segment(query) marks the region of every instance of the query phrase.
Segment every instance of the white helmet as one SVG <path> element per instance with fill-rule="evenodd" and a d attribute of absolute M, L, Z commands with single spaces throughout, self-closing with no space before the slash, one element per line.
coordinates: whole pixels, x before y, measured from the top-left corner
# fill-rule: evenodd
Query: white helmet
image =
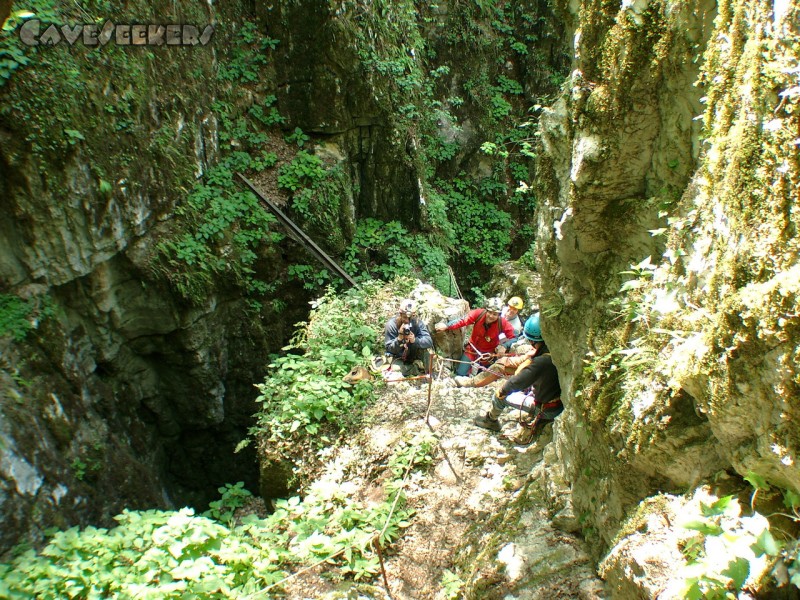
<path fill-rule="evenodd" d="M 485 301 L 484 308 L 489 311 L 500 313 L 502 311 L 504 304 L 500 299 L 495 297 L 496 298 L 490 298 Z"/>
<path fill-rule="evenodd" d="M 417 306 L 416 302 L 410 299 L 405 299 L 400 302 L 398 312 L 401 314 L 409 316 L 407 317 L 412 317 L 416 315 Z"/>

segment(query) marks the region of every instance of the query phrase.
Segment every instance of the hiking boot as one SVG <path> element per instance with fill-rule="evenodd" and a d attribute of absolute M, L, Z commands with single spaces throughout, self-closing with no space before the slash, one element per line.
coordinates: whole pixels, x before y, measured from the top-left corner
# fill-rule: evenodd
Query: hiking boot
<path fill-rule="evenodd" d="M 488 413 L 486 414 L 481 414 L 477 416 L 473 419 L 473 423 L 477 426 L 485 429 L 497 432 L 501 431 L 501 427 L 498 419 L 494 419 L 490 417 Z"/>
<path fill-rule="evenodd" d="M 401 370 L 402 375 L 406 378 L 415 377 L 420 374 L 418 367 L 415 363 L 402 363 Z"/>
<path fill-rule="evenodd" d="M 457 387 L 474 387 L 474 383 L 471 377 L 464 376 L 457 376 L 453 378 Z"/>

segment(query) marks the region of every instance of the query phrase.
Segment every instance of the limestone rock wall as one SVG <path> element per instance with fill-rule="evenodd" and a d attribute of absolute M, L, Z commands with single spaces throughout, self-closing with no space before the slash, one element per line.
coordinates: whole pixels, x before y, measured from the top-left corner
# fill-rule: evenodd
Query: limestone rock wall
<path fill-rule="evenodd" d="M 756 472 L 776 487 L 798 491 L 797 451 L 798 374 L 795 366 L 800 340 L 796 310 L 798 153 L 797 148 L 797 2 L 625 2 L 621 5 L 586 1 L 559 4 L 574 30 L 574 67 L 565 93 L 542 115 L 542 149 L 537 183 L 541 201 L 537 253 L 545 288 L 553 294 L 544 306 L 543 330 L 561 375 L 566 409 L 556 428 L 557 465 L 572 488 L 571 502 L 599 556 L 614 544 L 621 527 L 640 501 L 659 492 L 681 493 L 709 481 L 723 470 L 740 477 Z M 623 561 L 612 577 L 634 587 L 638 568 Z M 675 574 L 665 570 L 641 594 L 646 597 Z"/>
<path fill-rule="evenodd" d="M 407 131 L 399 131 L 389 93 L 386 73 L 367 70 L 362 62 L 366 44 L 359 36 L 361 23 L 355 20 L 357 9 L 344 3 L 316 1 L 304 3 L 279 2 L 261 15 L 275 37 L 281 40 L 276 61 L 276 88 L 279 102 L 291 125 L 322 138 L 348 159 L 348 175 L 357 191 L 354 212 L 360 217 L 372 217 L 388 220 L 398 219 L 412 225 L 419 221 L 419 177 Z M 381 40 L 385 32 L 375 31 L 371 43 L 390 44 L 389 40 Z M 364 15 L 372 11 L 365 7 Z"/>
<path fill-rule="evenodd" d="M 152 269 L 156 244 L 168 234 L 174 212 L 185 200 L 190 187 L 218 158 L 218 125 L 210 107 L 218 91 L 214 84 L 215 48 L 142 48 L 107 46 L 101 49 L 61 46 L 37 49 L 33 68 L 20 68 L 0 91 L 0 210 L 0 290 L 49 308 L 33 313 L 34 327 L 23 341 L 3 337 L 0 405 L 0 553 L 22 539 L 39 539 L 46 528 L 88 523 L 108 525 L 121 509 L 193 504 L 202 507 L 221 484 L 244 479 L 254 489 L 258 479 L 254 453 L 233 454 L 254 413 L 254 382 L 263 371 L 269 352 L 278 350 L 303 312 L 302 302 L 279 319 L 260 320 L 237 289 L 222 283 L 199 304 L 189 304 Z M 242 19 L 242 5 L 228 6 L 219 15 L 210 4 L 187 7 L 181 18 L 197 23 L 217 23 L 219 19 Z M 136 6 L 145 21 L 162 22 L 174 6 Z M 191 82 L 180 75 L 188 70 L 196 74 Z"/>
<path fill-rule="evenodd" d="M 566 66 L 561 23 L 555 21 L 550 4 L 541 0 L 525 0 L 508 12 L 514 14 L 520 31 L 503 30 L 488 8 L 450 1 L 424 7 L 402 0 L 388 4 L 361 4 L 340 0 L 317 0 L 301 3 L 284 0 L 257 9 L 260 18 L 272 36 L 282 41 L 276 48 L 276 96 L 290 128 L 299 127 L 345 157 L 353 191 L 353 213 L 356 218 L 372 217 L 387 221 L 398 220 L 411 230 L 441 228 L 441 215 L 425 203 L 435 176 L 453 178 L 461 172 L 478 180 L 492 172 L 479 146 L 496 135 L 502 119 L 490 116 L 489 101 L 477 88 L 508 77 L 521 85 L 519 104 L 527 108 L 551 90 Z M 523 51 L 506 51 L 503 61 L 497 54 L 499 46 L 516 41 Z M 437 145 L 451 145 L 447 159 L 436 154 Z"/>

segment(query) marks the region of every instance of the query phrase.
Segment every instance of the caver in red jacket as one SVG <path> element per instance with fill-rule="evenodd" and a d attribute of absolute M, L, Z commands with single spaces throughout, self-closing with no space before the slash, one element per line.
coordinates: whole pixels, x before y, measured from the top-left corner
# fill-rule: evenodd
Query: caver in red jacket
<path fill-rule="evenodd" d="M 508 340 L 515 338 L 514 330 L 510 323 L 504 318 L 500 317 L 491 324 L 486 324 L 486 309 L 473 309 L 462 319 L 449 322 L 445 330 L 453 330 L 470 325 L 474 325 L 469 341 L 464 351 L 470 361 L 474 361 L 479 354 L 492 354 L 500 343 L 500 334 L 504 333 Z"/>

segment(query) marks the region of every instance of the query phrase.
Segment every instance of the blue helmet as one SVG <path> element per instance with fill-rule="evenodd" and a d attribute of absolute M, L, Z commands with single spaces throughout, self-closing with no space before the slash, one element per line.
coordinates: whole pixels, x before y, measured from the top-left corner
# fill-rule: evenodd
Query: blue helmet
<path fill-rule="evenodd" d="M 543 341 L 540 324 L 540 317 L 539 313 L 535 313 L 526 320 L 523 330 L 523 336 L 530 341 L 539 342 Z"/>

